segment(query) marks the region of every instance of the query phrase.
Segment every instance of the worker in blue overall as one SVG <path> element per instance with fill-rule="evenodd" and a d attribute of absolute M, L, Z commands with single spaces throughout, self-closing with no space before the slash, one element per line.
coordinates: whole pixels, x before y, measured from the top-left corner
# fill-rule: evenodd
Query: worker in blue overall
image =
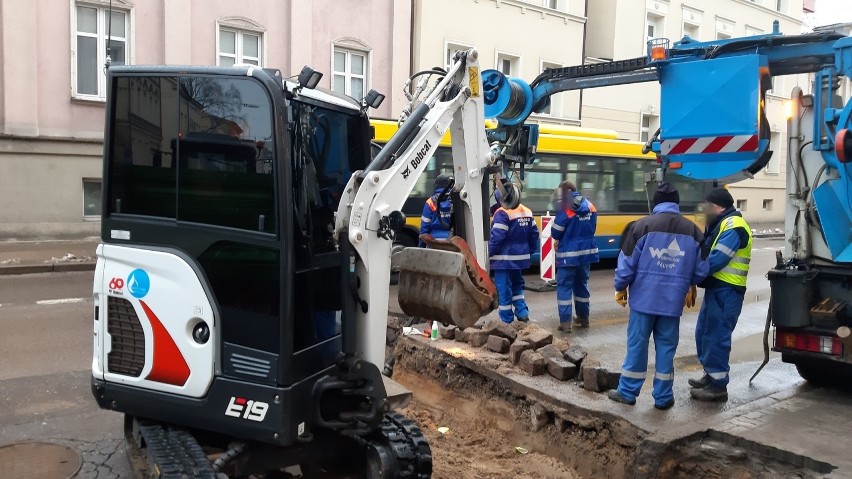
<path fill-rule="evenodd" d="M 508 209 L 498 193 L 496 196 L 500 205 L 494 212 L 489 243 L 489 262 L 497 290 L 499 305 L 498 311 L 500 319 L 506 323 L 511 323 L 516 316 L 519 321 L 525 322 L 529 321 L 529 311 L 524 296 L 524 282 L 522 271 L 530 267 L 531 254 L 537 250 L 539 245 L 539 231 L 531 211 L 520 203 L 512 209 Z"/>
<path fill-rule="evenodd" d="M 551 236 L 556 243 L 555 262 L 557 274 L 557 303 L 559 318 L 559 331 L 572 332 L 572 320 L 580 327 L 589 327 L 590 307 L 589 277 L 591 264 L 599 262 L 599 251 L 594 239 L 597 222 L 597 212 L 595 206 L 587 199 L 581 196 L 572 182 L 566 181 L 559 185 L 561 192 L 561 208 L 558 212 L 552 225 Z M 576 319 L 572 316 L 576 309 Z"/>
<path fill-rule="evenodd" d="M 693 388 L 690 392 L 693 398 L 702 401 L 728 401 L 727 389 L 730 368 L 729 359 L 733 332 L 743 305 L 752 247 L 752 236 L 750 227 L 734 207 L 734 200 L 728 189 L 718 188 L 707 194 L 705 206 L 708 217 L 707 223 L 708 227 L 703 244 L 704 254 L 708 255 L 710 276 L 700 286 L 706 289 L 695 332 L 698 358 L 704 369 L 703 378 L 688 381 Z"/>
<path fill-rule="evenodd" d="M 450 193 L 455 179 L 450 174 L 442 174 L 437 176 L 435 181 L 434 192 L 426 201 L 421 218 L 420 235 L 429 234 L 434 238 L 439 239 L 446 239 L 451 235 L 452 207 L 452 203 Z M 419 245 L 421 248 L 425 246 L 424 242 L 420 240 Z"/>
<path fill-rule="evenodd" d="M 619 256 L 614 282 L 616 301 L 624 307 L 629 302 L 630 310 L 627 328 L 627 351 L 618 387 L 608 393 L 610 399 L 633 406 L 644 383 L 647 371 L 649 339 L 653 333 L 656 352 L 655 373 L 653 383 L 654 408 L 665 410 L 673 407 L 674 358 L 679 338 L 679 323 L 684 307 L 695 305 L 696 285 L 708 275 L 708 263 L 701 255 L 702 233 L 698 227 L 679 213 L 679 193 L 670 183 L 661 183 L 654 195 L 654 206 L 652 214 L 633 223 L 626 232 Z"/>

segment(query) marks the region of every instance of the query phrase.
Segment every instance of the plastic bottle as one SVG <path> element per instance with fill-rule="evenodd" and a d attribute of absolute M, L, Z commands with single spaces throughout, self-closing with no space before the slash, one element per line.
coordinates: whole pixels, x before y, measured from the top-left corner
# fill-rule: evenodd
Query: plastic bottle
<path fill-rule="evenodd" d="M 431 340 L 434 340 L 433 341 L 438 339 L 438 323 L 437 321 L 433 321 L 431 329 Z"/>

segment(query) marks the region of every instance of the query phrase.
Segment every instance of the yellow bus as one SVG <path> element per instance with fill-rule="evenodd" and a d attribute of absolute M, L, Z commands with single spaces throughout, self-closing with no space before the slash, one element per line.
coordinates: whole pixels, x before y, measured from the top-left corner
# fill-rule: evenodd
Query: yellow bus
<path fill-rule="evenodd" d="M 621 244 L 621 238 L 628 225 L 650 212 L 656 183 L 646 184 L 645 174 L 659 167 L 654 153 L 642 154 L 642 142 L 618 140 L 616 131 L 574 127 L 541 125 L 537 152 L 534 164 L 526 166 L 521 195 L 522 203 L 534 212 L 537 223 L 541 228 L 541 216 L 547 214 L 555 215 L 559 198 L 555 192 L 558 185 L 565 180 L 572 181 L 584 196 L 594 204 L 598 212 L 598 221 L 596 238 L 601 258 L 617 257 Z M 449 133 L 447 132 L 405 204 L 403 210 L 407 217 L 407 228 L 399 237 L 400 245 L 416 247 L 424 201 L 433 193 L 435 177 L 442 173 L 452 173 L 452 162 Z M 680 176 L 670 170 L 666 179 L 679 189 L 681 212 L 692 216 L 712 185 Z M 371 121 L 375 129 L 374 142 L 380 147 L 397 131 L 397 122 L 375 119 Z"/>

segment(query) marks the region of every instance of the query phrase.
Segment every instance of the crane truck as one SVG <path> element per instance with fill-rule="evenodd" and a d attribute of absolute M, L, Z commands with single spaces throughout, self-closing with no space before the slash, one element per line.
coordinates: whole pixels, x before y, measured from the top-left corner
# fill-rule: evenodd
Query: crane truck
<path fill-rule="evenodd" d="M 315 89 L 319 74 L 306 67 L 295 83 L 278 72 L 246 65 L 227 68 L 126 66 L 110 68 L 104 161 L 104 210 L 94 289 L 92 392 L 100 407 L 124 413 L 127 442 L 145 453 L 153 476 L 242 477 L 299 466 L 307 476 L 337 464 L 370 477 L 430 477 L 432 454 L 415 424 L 390 410 L 393 397 L 379 371 L 383 358 L 392 240 L 404 221 L 399 209 L 445 130 L 452 131 L 455 184 L 452 191 L 456 239 L 430 242 L 430 249 L 405 249 L 400 260 L 400 303 L 407 312 L 464 326 L 495 308 L 494 286 L 487 274 L 487 183 L 493 174 L 506 202 L 518 201 L 514 187 L 504 179 L 507 169 L 522 167 L 535 153 L 535 127 L 523 123 L 560 91 L 653 81 L 661 83 L 661 127 L 646 146 L 660 156 L 659 181 L 670 168 L 695 179 L 728 183 L 751 177 L 766 165 L 771 155 L 764 100 L 773 76 L 815 72 L 814 94 L 794 93 L 790 132 L 786 250 L 769 274 L 772 294 L 766 337 L 775 324 L 774 348 L 809 380 L 852 362 L 850 333 L 852 289 L 852 210 L 848 163 L 852 155 L 852 102 L 843 106 L 836 96 L 838 76 L 852 77 L 852 39 L 830 32 L 785 36 L 776 27 L 771 34 L 707 42 L 651 40 L 644 57 L 544 71 L 531 84 L 493 70 L 480 71 L 476 50 L 461 53 L 423 101 L 411 105 L 400 130 L 371 162 L 366 109 L 379 101 L 376 93 L 359 103 Z M 498 128 L 485 131 L 485 117 L 498 119 Z"/>

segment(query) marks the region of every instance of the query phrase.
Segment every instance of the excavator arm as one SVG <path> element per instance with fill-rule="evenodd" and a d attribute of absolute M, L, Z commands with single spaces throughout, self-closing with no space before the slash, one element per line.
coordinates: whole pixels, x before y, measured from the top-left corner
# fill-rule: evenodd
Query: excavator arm
<path fill-rule="evenodd" d="M 336 230 L 338 241 L 351 243 L 353 271 L 357 279 L 354 292 L 360 305 L 356 315 L 356 347 L 352 350 L 362 352 L 370 362 L 381 366 L 384 360 L 391 249 L 396 229 L 404 225 L 404 216 L 399 212 L 447 130 L 452 132 L 453 153 L 455 238 L 446 241 L 430 240 L 430 249 L 408 248 L 400 254 L 400 303 L 406 313 L 467 327 L 496 306 L 496 289 L 487 274 L 487 181 L 502 157 L 490 147 L 486 136 L 481 77 L 476 49 L 459 54 L 454 64 L 425 100 L 414 108 L 401 127 L 365 170 L 354 173 L 347 185 L 337 213 Z"/>

